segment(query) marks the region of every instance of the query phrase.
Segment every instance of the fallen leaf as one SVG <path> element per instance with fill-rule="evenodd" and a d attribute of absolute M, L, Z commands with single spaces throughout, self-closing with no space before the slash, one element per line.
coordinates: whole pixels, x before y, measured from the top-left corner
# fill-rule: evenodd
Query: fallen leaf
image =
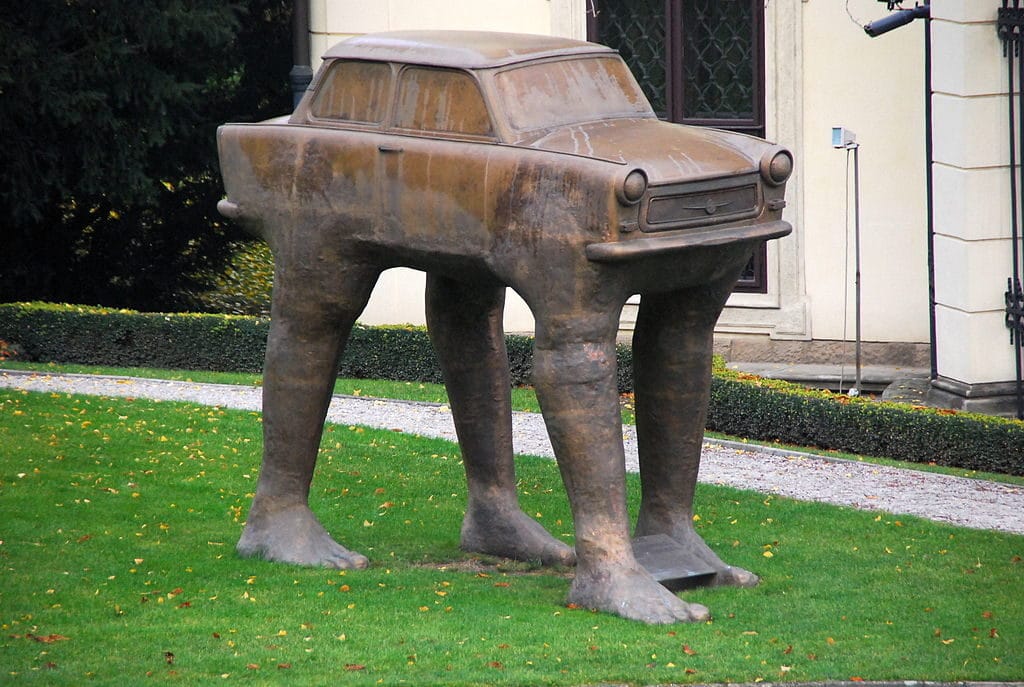
<path fill-rule="evenodd" d="M 999 638 L 999 636 L 998 632 L 996 628 L 991 628 L 989 632 L 990 639 L 991 638 Z"/>
<path fill-rule="evenodd" d="M 496 669 L 502 669 L 505 667 L 504 666 L 501 662 L 497 661 L 493 661 L 488 663 L 488 667 Z"/>
<path fill-rule="evenodd" d="M 861 677 L 857 676 L 852 676 L 849 681 L 856 682 L 862 682 L 865 680 Z"/>
<path fill-rule="evenodd" d="M 31 634 L 26 634 L 25 638 L 34 640 L 34 641 L 47 644 L 61 641 L 65 641 L 69 639 L 68 637 L 58 634 L 51 634 L 43 636 Z"/>
<path fill-rule="evenodd" d="M 697 654 L 698 653 L 694 650 L 688 645 L 683 645 L 682 650 L 685 654 L 689 656 L 693 656 Z"/>
<path fill-rule="evenodd" d="M 258 665 L 260 664 L 251 663 L 247 664 L 246 668 L 250 670 L 259 670 L 260 666 Z"/>
<path fill-rule="evenodd" d="M 164 652 L 164 656 L 165 662 L 169 665 L 173 665 L 175 658 L 174 652 L 166 651 L 168 652 Z"/>
<path fill-rule="evenodd" d="M 277 668 L 282 670 L 291 668 L 291 663 L 278 663 Z"/>
<path fill-rule="evenodd" d="M 366 669 L 365 665 L 359 664 L 346 664 L 343 668 L 347 671 L 361 671 Z"/>

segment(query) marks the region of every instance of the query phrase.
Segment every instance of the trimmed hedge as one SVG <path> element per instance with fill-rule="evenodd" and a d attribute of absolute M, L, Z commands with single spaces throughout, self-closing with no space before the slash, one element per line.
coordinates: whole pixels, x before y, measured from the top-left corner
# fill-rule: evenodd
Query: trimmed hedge
<path fill-rule="evenodd" d="M 716 371 L 712 385 L 707 425 L 710 429 L 745 438 L 836 450 L 863 455 L 881 456 L 904 461 L 1024 476 L 1024 423 L 996 417 L 844 396 L 825 391 L 814 391 L 783 382 L 743 378 L 727 371 Z"/>
<path fill-rule="evenodd" d="M 141 367 L 238 372 L 258 372 L 262 369 L 269 319 L 238 316 L 140 313 L 133 311 L 76 306 L 31 303 L 0 305 L 0 338 L 13 345 L 19 357 L 24 360 L 120 367 Z"/>
<path fill-rule="evenodd" d="M 731 435 L 974 470 L 1024 475 L 1024 423 L 995 417 L 880 402 L 806 389 L 797 385 L 732 373 L 718 364 L 712 383 L 708 428 Z M 131 311 L 33 303 L 29 304 L 0 304 L 0 337 L 21 359 L 59 363 L 243 372 L 259 372 L 262 368 L 269 319 L 243 316 L 139 313 Z M 442 376 L 425 328 L 417 327 L 369 327 L 355 326 L 341 364 L 340 376 L 440 383 Z M 530 384 L 533 344 L 530 337 L 508 336 L 507 343 L 513 385 Z M 620 392 L 632 392 L 632 359 L 630 347 L 618 346 L 618 377 Z"/>

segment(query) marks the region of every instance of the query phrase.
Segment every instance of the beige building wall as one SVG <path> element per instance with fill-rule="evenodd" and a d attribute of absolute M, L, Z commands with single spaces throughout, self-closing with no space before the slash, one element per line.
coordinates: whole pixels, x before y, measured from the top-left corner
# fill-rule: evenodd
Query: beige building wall
<path fill-rule="evenodd" d="M 806 274 L 813 338 L 835 340 L 854 337 L 854 229 L 853 162 L 845 151 L 831 148 L 831 127 L 841 126 L 855 132 L 859 147 L 862 302 L 863 337 L 865 341 L 928 342 L 928 320 L 924 42 L 924 22 L 920 20 L 873 39 L 858 26 L 886 15 L 885 5 L 872 0 L 808 0 L 803 11 L 804 118 L 803 187 L 805 206 Z"/>
<path fill-rule="evenodd" d="M 769 245 L 770 292 L 764 295 L 736 294 L 720 320 L 720 332 L 760 334 L 780 339 L 840 339 L 853 336 L 852 220 L 847 251 L 846 217 L 854 212 L 845 195 L 846 153 L 830 146 L 831 126 L 843 126 L 856 132 L 861 146 L 861 213 L 864 340 L 872 341 L 928 342 L 925 202 L 924 198 L 923 29 L 921 21 L 874 40 L 866 36 L 845 11 L 861 23 L 884 16 L 886 7 L 873 0 L 773 0 L 766 4 L 766 77 L 768 137 L 793 149 L 799 163 L 788 191 L 787 219 L 795 225 L 794 235 Z M 373 4 L 348 0 L 311 0 L 313 65 L 330 44 L 355 34 L 382 30 L 446 28 L 551 33 L 584 39 L 588 0 L 520 0 L 515 3 L 473 0 L 381 0 Z M 361 320 L 370 323 L 423 323 L 422 275 L 404 269 L 386 272 Z M 524 303 L 511 293 L 506 311 L 507 331 L 532 331 L 533 321 Z M 632 306 L 626 306 L 623 328 L 631 327 Z"/>

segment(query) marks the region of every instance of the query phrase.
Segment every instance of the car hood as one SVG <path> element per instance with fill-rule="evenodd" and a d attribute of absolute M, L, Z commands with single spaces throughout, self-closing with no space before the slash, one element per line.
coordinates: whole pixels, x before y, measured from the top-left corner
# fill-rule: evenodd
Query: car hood
<path fill-rule="evenodd" d="M 650 183 L 659 184 L 719 177 L 753 172 L 758 169 L 760 156 L 772 146 L 762 140 L 741 134 L 666 122 L 652 118 L 630 118 L 598 121 L 563 127 L 543 133 L 536 138 L 519 140 L 517 144 L 537 149 L 585 156 L 639 167 L 647 173 Z"/>

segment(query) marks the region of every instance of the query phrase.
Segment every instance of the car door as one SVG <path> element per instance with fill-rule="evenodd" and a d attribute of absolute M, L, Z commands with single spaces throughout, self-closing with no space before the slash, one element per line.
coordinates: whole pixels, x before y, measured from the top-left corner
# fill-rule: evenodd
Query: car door
<path fill-rule="evenodd" d="M 317 87 L 317 93 L 309 108 L 309 128 L 305 129 L 308 142 L 302 153 L 303 174 L 299 174 L 301 184 L 304 179 L 317 178 L 329 180 L 329 187 L 322 189 L 320 194 L 325 214 L 335 219 L 338 227 L 343 227 L 346 238 L 373 243 L 381 227 L 379 150 L 385 148 L 390 138 L 384 130 L 393 93 L 394 67 L 390 63 L 358 60 L 337 60 L 329 66 Z"/>
<path fill-rule="evenodd" d="M 403 252 L 406 258 L 425 269 L 436 269 L 438 264 L 449 264 L 456 269 L 479 263 L 489 247 L 485 221 L 486 203 L 485 189 L 487 161 L 496 139 L 490 116 L 476 79 L 467 71 L 410 65 L 403 68 L 398 75 L 391 131 L 395 134 L 392 140 L 380 146 L 382 215 L 388 242 Z"/>

